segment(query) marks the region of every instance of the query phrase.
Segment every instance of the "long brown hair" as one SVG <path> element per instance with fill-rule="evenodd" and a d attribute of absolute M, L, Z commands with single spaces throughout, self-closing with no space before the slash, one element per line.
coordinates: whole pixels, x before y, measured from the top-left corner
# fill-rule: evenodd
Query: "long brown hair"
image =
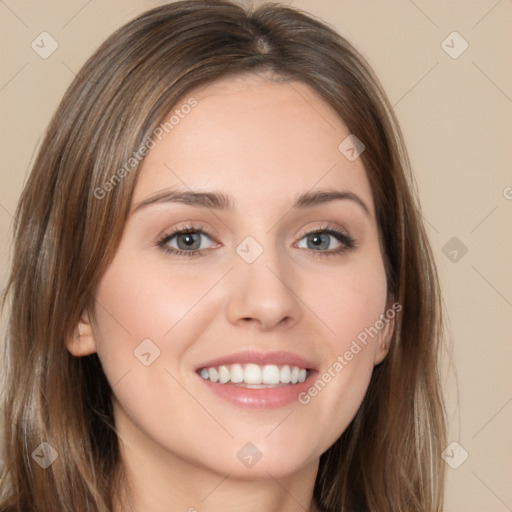
<path fill-rule="evenodd" d="M 444 471 L 440 455 L 445 445 L 445 419 L 438 372 L 438 357 L 442 332 L 441 303 L 435 266 L 421 218 L 417 193 L 399 126 L 380 84 L 362 56 L 346 40 L 322 22 L 293 8 L 269 3 L 250 10 L 226 0 L 184 0 L 147 11 L 109 37 L 83 67 L 67 91 L 48 128 L 17 209 L 13 263 L 3 304 L 10 303 L 6 338 L 4 466 L 0 482 L 1 506 L 12 511 L 56 512 L 72 510 L 110 512 L 121 476 L 119 449 L 112 411 L 112 392 L 96 355 L 74 358 L 66 348 L 83 310 L 94 311 L 94 292 L 119 243 L 129 208 L 139 161 L 126 166 L 168 114 L 190 91 L 230 74 L 269 72 L 286 80 L 298 80 L 310 85 L 338 114 L 350 131 L 367 146 L 361 155 L 372 187 L 388 284 L 388 297 L 403 307 L 396 320 L 390 351 L 384 362 L 376 367 L 360 410 L 339 440 L 322 455 L 314 495 L 321 511 L 436 512 L 442 511 Z M 32 454 L 42 442 L 49 443 L 59 457 L 46 470 L 37 465 Z"/>

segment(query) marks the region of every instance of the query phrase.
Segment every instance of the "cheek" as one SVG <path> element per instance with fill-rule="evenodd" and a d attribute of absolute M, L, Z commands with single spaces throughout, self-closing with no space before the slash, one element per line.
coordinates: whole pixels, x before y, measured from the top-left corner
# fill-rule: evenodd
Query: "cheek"
<path fill-rule="evenodd" d="M 317 283 L 317 287 L 313 287 L 313 280 L 308 286 L 321 317 L 330 331 L 331 335 L 325 337 L 329 342 L 330 352 L 342 353 L 350 348 L 351 342 L 359 336 L 364 339 L 364 333 L 374 325 L 385 311 L 387 295 L 387 286 L 385 272 L 379 252 L 375 251 L 364 257 L 339 268 L 336 272 L 325 276 Z"/>
<path fill-rule="evenodd" d="M 226 270 L 221 269 L 217 272 L 193 272 L 161 266 L 151 268 L 143 257 L 136 261 L 120 251 L 104 275 L 96 292 L 96 311 L 94 329 L 97 352 L 105 374 L 119 401 L 133 417 L 144 415 L 150 410 L 150 418 L 162 413 L 162 404 L 175 403 L 177 399 L 187 399 L 172 375 L 181 381 L 187 361 L 187 352 L 208 328 L 212 314 L 218 311 L 219 305 L 212 304 L 213 294 L 207 293 L 219 280 Z"/>
<path fill-rule="evenodd" d="M 385 313 L 387 290 L 385 273 L 380 253 L 375 252 L 373 256 L 342 268 L 328 279 L 322 278 L 318 282 L 321 288 L 315 289 L 310 287 L 312 308 L 319 312 L 319 317 L 325 320 L 330 333 L 324 337 L 322 367 L 316 379 L 304 394 L 299 397 L 299 401 L 317 425 L 322 427 L 324 435 L 320 441 L 319 450 L 327 449 L 341 434 L 348 426 L 357 412 L 365 395 L 373 372 L 375 354 L 379 343 L 382 328 L 381 315 Z"/>
<path fill-rule="evenodd" d="M 346 341 L 358 335 L 362 330 L 373 325 L 384 310 L 386 301 L 386 285 L 368 276 L 361 278 L 353 276 L 348 276 L 343 280 L 341 288 L 328 290 L 329 297 L 326 307 L 327 318 L 331 319 L 331 324 L 335 339 L 334 343 L 343 345 Z"/>
<path fill-rule="evenodd" d="M 200 276 L 184 271 L 170 273 L 161 268 L 151 269 L 144 262 L 130 260 L 121 256 L 112 264 L 103 277 L 96 293 L 96 337 L 99 344 L 98 351 L 106 354 L 133 351 L 143 340 L 150 339 L 162 349 L 169 349 L 169 341 L 173 336 L 173 330 L 179 331 L 181 321 L 193 313 L 194 307 L 217 279 L 213 273 Z M 173 350 L 179 351 L 179 346 L 175 342 L 171 345 Z"/>

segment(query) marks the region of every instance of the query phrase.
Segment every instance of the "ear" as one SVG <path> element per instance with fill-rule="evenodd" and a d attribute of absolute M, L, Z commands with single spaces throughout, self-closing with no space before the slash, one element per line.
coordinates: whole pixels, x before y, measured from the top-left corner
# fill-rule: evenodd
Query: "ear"
<path fill-rule="evenodd" d="M 96 352 L 96 345 L 90 320 L 88 310 L 84 310 L 76 327 L 73 334 L 73 337 L 67 341 L 66 345 L 68 350 L 73 356 L 78 357 L 89 355 Z"/>
<path fill-rule="evenodd" d="M 393 335 L 395 323 L 395 319 L 396 311 L 391 307 L 387 304 L 385 315 L 384 313 L 382 321 L 384 324 L 383 328 L 380 331 L 377 340 L 378 345 L 377 345 L 375 354 L 374 363 L 375 366 L 381 363 L 389 352 L 391 341 Z M 391 310 L 394 312 L 393 316 L 386 314 Z"/>

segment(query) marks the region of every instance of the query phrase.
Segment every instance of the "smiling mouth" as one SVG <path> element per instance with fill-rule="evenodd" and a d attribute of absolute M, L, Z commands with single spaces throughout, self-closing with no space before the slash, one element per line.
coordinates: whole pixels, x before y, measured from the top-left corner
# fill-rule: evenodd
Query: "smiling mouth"
<path fill-rule="evenodd" d="M 224 365 L 200 368 L 197 372 L 202 379 L 211 381 L 212 383 L 234 385 L 247 388 L 260 389 L 278 387 L 303 383 L 309 376 L 310 370 L 296 366 L 286 365 L 276 365 L 272 364 L 264 365 L 260 365 L 252 363 L 244 364 L 236 364 Z"/>

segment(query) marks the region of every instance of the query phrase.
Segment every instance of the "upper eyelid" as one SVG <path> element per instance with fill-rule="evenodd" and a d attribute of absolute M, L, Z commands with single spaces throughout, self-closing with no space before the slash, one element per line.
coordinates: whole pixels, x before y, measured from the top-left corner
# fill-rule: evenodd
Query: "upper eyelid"
<path fill-rule="evenodd" d="M 162 235 L 158 236 L 156 241 L 157 245 L 163 245 L 181 234 L 194 233 L 198 233 L 206 236 L 213 241 L 217 243 L 214 236 L 209 233 L 209 231 L 205 229 L 198 228 L 180 227 L 182 228 L 177 228 L 167 233 L 165 231 Z"/>
<path fill-rule="evenodd" d="M 184 226 L 182 227 L 176 228 L 166 233 L 164 232 L 161 236 L 161 238 L 165 238 L 178 235 L 189 231 L 191 232 L 204 234 L 212 238 L 214 237 L 207 228 L 196 226 Z M 341 232 L 347 235 L 346 230 L 340 228 L 336 228 L 333 226 L 327 225 L 307 229 L 301 232 L 301 237 L 311 233 L 327 231 L 332 230 Z"/>
<path fill-rule="evenodd" d="M 194 232 L 199 232 L 203 233 L 213 239 L 213 235 L 211 234 L 211 230 L 201 225 L 183 225 L 172 229 L 164 230 L 159 234 L 157 235 L 156 239 L 161 240 L 169 238 L 180 234 L 189 231 Z"/>

